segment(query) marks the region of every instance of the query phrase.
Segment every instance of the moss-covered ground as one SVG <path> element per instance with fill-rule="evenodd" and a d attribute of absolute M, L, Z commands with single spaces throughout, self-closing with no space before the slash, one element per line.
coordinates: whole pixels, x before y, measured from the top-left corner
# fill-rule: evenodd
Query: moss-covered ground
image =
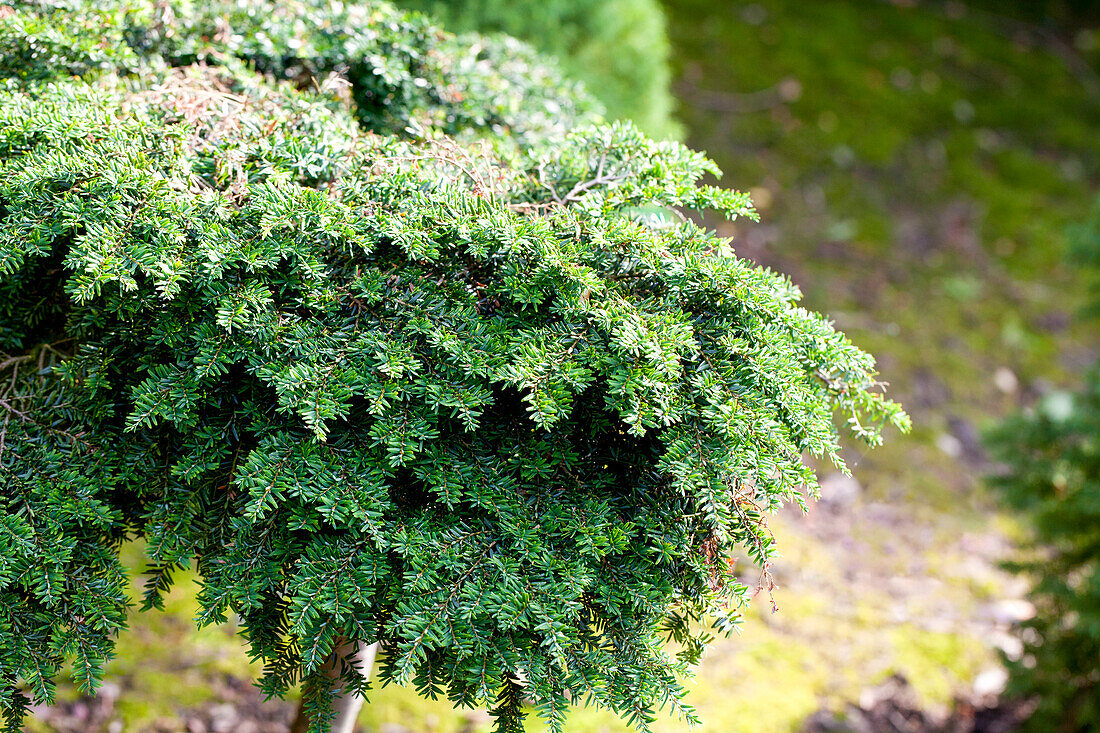
<path fill-rule="evenodd" d="M 943 705 L 995 661 L 1003 621 L 988 609 L 1020 590 L 995 568 L 1020 529 L 981 486 L 981 475 L 988 470 L 977 436 L 989 421 L 1074 376 L 1094 356 L 1099 340 L 1074 317 L 1085 288 L 1064 258 L 1065 228 L 1086 215 L 1100 172 L 1100 83 L 1091 70 L 1098 36 L 1086 31 L 1061 36 L 957 3 L 803 0 L 667 0 L 682 113 L 691 146 L 709 151 L 725 171 L 724 184 L 754 191 L 762 223 L 714 224 L 744 255 L 788 274 L 804 289 L 808 306 L 831 313 L 839 327 L 880 358 L 881 373 L 914 416 L 915 430 L 907 437 L 891 435 L 884 450 L 849 453 L 860 488 L 815 507 L 809 515 L 782 514 L 772 523 L 784 553 L 776 565 L 778 614 L 759 598 L 738 637 L 715 644 L 698 671 L 691 700 L 714 733 L 792 731 L 819 708 L 836 708 L 894 672 L 907 676 L 927 705 Z M 246 676 L 251 666 L 231 628 L 193 631 L 194 602 L 186 580 L 170 599 L 167 612 L 136 616 L 107 673 L 121 688 L 114 731 L 184 730 L 185 712 L 218 696 L 223 679 Z M 373 733 L 479 731 L 485 719 L 418 699 L 410 690 L 379 690 L 362 715 L 364 729 Z M 567 728 L 578 733 L 627 730 L 612 715 L 578 709 Z M 688 730 L 680 721 L 661 720 L 658 731 Z"/>
<path fill-rule="evenodd" d="M 1056 385 L 1068 384 L 1095 355 L 1100 340 L 1076 315 L 1086 288 L 1065 256 L 1066 227 L 1083 218 L 1092 204 L 1100 169 L 1100 88 L 1094 75 L 1097 35 L 1087 30 L 1059 34 L 959 3 L 771 0 L 750 3 L 668 0 L 682 114 L 692 146 L 709 151 L 725 172 L 724 184 L 753 190 L 763 218 L 760 224 L 713 225 L 733 237 L 741 254 L 790 275 L 803 290 L 809 307 L 831 313 L 840 328 L 879 357 L 882 375 L 913 416 L 916 430 L 871 453 L 855 450 L 849 455 L 862 489 L 857 498 L 817 507 L 807 517 L 786 516 L 776 526 L 787 556 L 780 561 L 779 614 L 746 623 L 744 636 L 729 647 L 772 694 L 762 725 L 772 730 L 797 730 L 808 706 L 836 707 L 895 671 L 909 678 L 926 705 L 946 704 L 996 661 L 1005 620 L 991 609 L 1021 590 L 995 569 L 1019 528 L 980 483 L 989 470 L 979 438 L 988 423 Z M 709 710 L 714 730 L 760 730 L 754 719 Z M 731 685 L 723 707 L 760 699 L 759 683 Z M 804 673 L 779 675 L 797 658 Z"/>

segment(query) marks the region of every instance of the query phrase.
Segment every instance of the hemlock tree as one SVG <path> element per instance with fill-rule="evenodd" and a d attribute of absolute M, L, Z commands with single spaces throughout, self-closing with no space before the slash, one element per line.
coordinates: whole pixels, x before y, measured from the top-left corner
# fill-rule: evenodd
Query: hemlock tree
<path fill-rule="evenodd" d="M 1009 694 L 1033 699 L 1038 704 L 1025 729 L 1035 731 L 1085 732 L 1100 729 L 1100 364 L 1086 374 L 1083 387 L 1076 393 L 1058 391 L 1047 395 L 1033 410 L 1005 421 L 991 436 L 990 445 L 1008 469 L 993 481 L 1013 507 L 1024 509 L 1034 531 L 1027 558 L 1013 564 L 1016 569 L 1035 580 L 1030 595 L 1037 613 L 1019 629 L 1025 655 L 1010 662 Z M 1096 205 L 1091 220 L 1074 231 L 1078 260 L 1095 271 L 1100 261 L 1100 204 Z"/>
<path fill-rule="evenodd" d="M 736 258 L 728 244 L 677 213 L 715 207 L 731 217 L 754 215 L 745 195 L 696 184 L 714 165 L 678 144 L 651 142 L 629 124 L 601 125 L 592 102 L 512 40 L 462 41 L 385 5 L 140 2 L 108 5 L 69 1 L 0 7 L 0 503 L 0 706 L 8 731 L 17 730 L 31 700 L 48 701 L 64 664 L 85 691 L 95 687 L 129 609 L 118 547 L 136 536 L 148 546 L 144 608 L 157 607 L 177 568 L 196 567 L 201 580 L 199 625 L 223 622 L 232 612 L 265 672 L 257 684 L 271 696 L 301 685 L 305 718 L 316 732 L 329 726 L 332 695 L 367 693 L 350 649 L 380 641 L 378 678 L 467 705 L 491 704 L 500 730 L 519 730 L 526 701 L 557 731 L 569 705 L 586 701 L 612 709 L 644 730 L 662 705 L 691 716 L 680 680 L 707 645 L 706 627 L 729 632 L 749 591 L 726 560 L 741 547 L 765 568 L 774 549 L 763 517 L 786 501 L 802 502 L 817 490 L 804 453 L 839 459 L 834 414 L 843 414 L 853 434 L 874 445 L 885 421 L 906 427 L 905 413 L 881 395 L 871 360 L 820 317 L 798 307 L 799 292 L 788 280 Z"/>

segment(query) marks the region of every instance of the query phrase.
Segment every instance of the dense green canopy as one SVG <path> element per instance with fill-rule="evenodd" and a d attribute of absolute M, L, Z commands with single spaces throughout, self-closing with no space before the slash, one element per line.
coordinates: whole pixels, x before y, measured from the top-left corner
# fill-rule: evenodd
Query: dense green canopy
<path fill-rule="evenodd" d="M 748 590 L 726 560 L 741 547 L 765 564 L 772 551 L 763 513 L 816 492 L 806 452 L 839 460 L 834 412 L 872 444 L 885 420 L 905 426 L 904 412 L 881 396 L 871 360 L 817 315 L 802 310 L 790 281 L 738 259 L 729 245 L 678 213 L 703 207 L 752 216 L 747 196 L 696 184 L 714 165 L 678 144 L 651 142 L 627 123 L 601 127 L 590 103 L 522 46 L 504 39 L 471 46 L 385 5 L 141 2 L 111 5 L 28 2 L 0 13 L 0 458 L 0 706 L 10 730 L 17 730 L 28 699 L 49 700 L 53 678 L 67 660 L 84 687 L 95 685 L 128 610 L 118 546 L 130 537 L 145 539 L 149 564 L 145 606 L 157 606 L 177 567 L 198 567 L 203 625 L 236 614 L 273 695 L 301 682 L 309 709 L 324 711 L 331 683 L 321 669 L 341 639 L 383 642 L 380 678 L 469 705 L 492 702 L 502 730 L 517 730 L 525 699 L 557 730 L 567 705 L 589 699 L 645 726 L 660 705 L 680 706 L 682 674 L 706 644 L 699 620 L 727 630 Z M 669 635 L 682 646 L 673 656 L 661 644 Z"/>

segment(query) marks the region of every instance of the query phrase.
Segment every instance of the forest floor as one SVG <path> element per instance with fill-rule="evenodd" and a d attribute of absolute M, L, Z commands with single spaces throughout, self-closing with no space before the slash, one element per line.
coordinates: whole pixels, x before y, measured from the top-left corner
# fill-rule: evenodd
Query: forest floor
<path fill-rule="evenodd" d="M 1009 625 L 1028 613 L 1023 584 L 997 569 L 1025 528 L 999 506 L 981 480 L 991 469 L 979 436 L 992 420 L 1067 385 L 1097 355 L 1098 336 L 1075 317 L 1087 291 L 1065 259 L 1066 228 L 1087 216 L 1100 175 L 1100 83 L 1093 73 L 1098 36 L 1088 31 L 1068 38 L 949 2 L 667 0 L 677 71 L 676 88 L 690 146 L 708 151 L 725 172 L 722 184 L 753 191 L 762 222 L 709 222 L 744 256 L 787 274 L 804 290 L 807 307 L 828 313 L 855 342 L 878 356 L 882 375 L 915 419 L 911 436 L 889 435 L 885 449 L 848 451 L 854 480 L 825 471 L 823 498 L 807 515 L 784 511 L 772 523 L 783 554 L 776 564 L 775 614 L 767 598 L 757 598 L 740 635 L 714 644 L 691 684 L 705 733 L 794 732 L 864 704 L 898 675 L 908 680 L 915 704 L 941 717 L 954 698 L 995 694 L 1002 680 L 998 654 L 1015 651 Z M 185 582 L 172 594 L 166 612 L 137 615 L 107 672 L 109 683 L 93 701 L 62 684 L 57 707 L 37 712 L 32 731 L 272 732 L 285 730 L 291 703 L 262 702 L 245 681 L 254 670 L 232 629 L 193 630 L 194 600 Z M 398 687 L 376 691 L 361 720 L 368 733 L 456 733 L 487 728 L 484 713 L 457 711 Z M 618 733 L 627 727 L 601 711 L 578 710 L 567 728 L 571 733 Z M 688 730 L 683 722 L 661 719 L 658 732 Z"/>

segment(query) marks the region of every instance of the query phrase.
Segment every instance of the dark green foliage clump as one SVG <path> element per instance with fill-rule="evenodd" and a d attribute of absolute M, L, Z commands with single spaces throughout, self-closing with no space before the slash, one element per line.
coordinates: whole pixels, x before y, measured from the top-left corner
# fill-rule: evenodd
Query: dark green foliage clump
<path fill-rule="evenodd" d="M 62 3 L 22 2 L 0 16 L 0 74 L 12 80 L 50 80 L 102 70 L 134 72 L 141 68 L 199 63 L 221 65 L 240 60 L 275 78 L 314 88 L 335 72 L 350 83 L 356 115 L 363 128 L 403 135 L 420 134 L 431 128 L 451 135 L 474 132 L 529 143 L 600 119 L 598 105 L 575 83 L 565 80 L 554 66 L 537 57 L 530 47 L 509 38 L 456 37 L 432 26 L 424 16 L 403 13 L 384 3 L 329 3 L 324 0 L 291 0 L 269 4 L 223 0 L 152 3 L 130 0 L 93 3 L 79 1 Z"/>
<path fill-rule="evenodd" d="M 525 699 L 557 730 L 568 705 L 590 700 L 644 727 L 665 704 L 689 714 L 680 680 L 709 638 L 699 623 L 728 632 L 748 591 L 726 560 L 741 547 L 765 567 L 773 551 L 764 513 L 816 492 L 806 452 L 839 461 L 835 412 L 872 445 L 887 420 L 905 427 L 906 415 L 881 395 L 870 357 L 798 303 L 790 281 L 735 258 L 728 243 L 682 218 L 677 209 L 717 208 L 728 216 L 753 215 L 747 196 L 696 184 L 714 165 L 676 143 L 654 143 L 628 124 L 582 126 L 588 105 L 550 71 L 509 75 L 518 68 L 545 69 L 510 42 L 468 58 L 449 35 L 383 5 L 351 5 L 331 16 L 312 5 L 292 17 L 262 3 L 233 3 L 227 27 L 209 29 L 221 4 L 196 12 L 162 2 L 120 6 L 103 34 L 122 46 L 88 44 L 84 29 L 98 10 L 25 4 L 0 19 L 10 40 L 29 22 L 55 29 L 13 53 L 49 63 L 40 71 L 0 58 L 8 77 L 0 97 L 0 498 L 6 509 L 0 528 L 0 712 L 16 731 L 28 699 L 49 700 L 52 679 L 67 660 L 85 688 L 94 685 L 128 609 L 116 551 L 126 538 L 143 537 L 150 560 L 144 606 L 156 607 L 179 567 L 198 568 L 202 625 L 236 614 L 254 655 L 266 664 L 261 688 L 279 696 L 301 682 L 308 710 L 323 710 L 331 683 L 323 671 L 341 641 L 382 641 L 379 677 L 466 705 L 493 703 L 501 730 L 518 730 Z M 667 637 L 683 647 L 672 656 L 661 645 Z"/>
<path fill-rule="evenodd" d="M 143 47 L 158 50 L 173 66 L 199 61 L 214 62 L 226 55 L 249 61 L 260 71 L 304 85 L 338 71 L 349 83 L 360 123 L 368 129 L 415 133 L 430 127 L 452 135 L 472 128 L 528 141 L 595 120 L 597 107 L 574 83 L 565 81 L 553 66 L 543 63 L 530 48 L 510 38 L 456 37 L 438 30 L 425 16 L 405 14 L 386 5 L 299 0 L 275 3 L 257 13 L 255 3 L 210 0 L 197 4 L 198 12 L 180 14 L 158 10 L 160 16 L 139 32 Z"/>
<path fill-rule="evenodd" d="M 992 435 L 990 443 L 1008 469 L 994 481 L 1010 504 L 1026 512 L 1034 532 L 1031 558 L 1014 564 L 1015 569 L 1032 577 L 1035 583 L 1030 596 L 1036 607 L 1036 616 L 1020 628 L 1025 646 L 1025 657 L 1012 663 L 1009 693 L 1034 699 L 1038 707 L 1027 725 L 1028 730 L 1089 732 L 1100 728 L 1100 367 L 1094 366 L 1085 377 L 1084 386 L 1077 394 L 1059 391 L 1046 396 L 1034 410 L 1004 422 Z M 1100 263 L 1100 205 L 1090 220 L 1072 231 L 1076 259 L 1092 270 Z"/>
<path fill-rule="evenodd" d="M 678 126 L 672 118 L 674 102 L 671 94 L 670 49 L 663 10 L 658 0 L 546 0 L 539 2 L 515 2 L 511 0 L 401 0 L 398 5 L 430 13 L 451 30 L 504 33 L 527 41 L 542 51 L 555 56 L 569 75 L 583 81 L 606 106 L 610 117 L 632 120 L 651 136 L 662 138 L 678 136 Z"/>
<path fill-rule="evenodd" d="M 1010 694 L 1033 698 L 1038 706 L 1026 729 L 1036 731 L 1092 731 L 1100 727 L 1100 370 L 1094 369 L 1087 377 L 1087 387 L 1076 395 L 1060 392 L 1052 394 L 1031 414 L 1005 422 L 993 437 L 1000 458 L 1008 464 L 1011 472 L 996 481 L 1012 504 L 1027 511 L 1034 529 L 1034 558 L 1014 564 L 1017 569 L 1036 578 L 1030 597 L 1036 607 L 1036 616 L 1023 624 L 1024 658 L 1011 664 Z"/>

